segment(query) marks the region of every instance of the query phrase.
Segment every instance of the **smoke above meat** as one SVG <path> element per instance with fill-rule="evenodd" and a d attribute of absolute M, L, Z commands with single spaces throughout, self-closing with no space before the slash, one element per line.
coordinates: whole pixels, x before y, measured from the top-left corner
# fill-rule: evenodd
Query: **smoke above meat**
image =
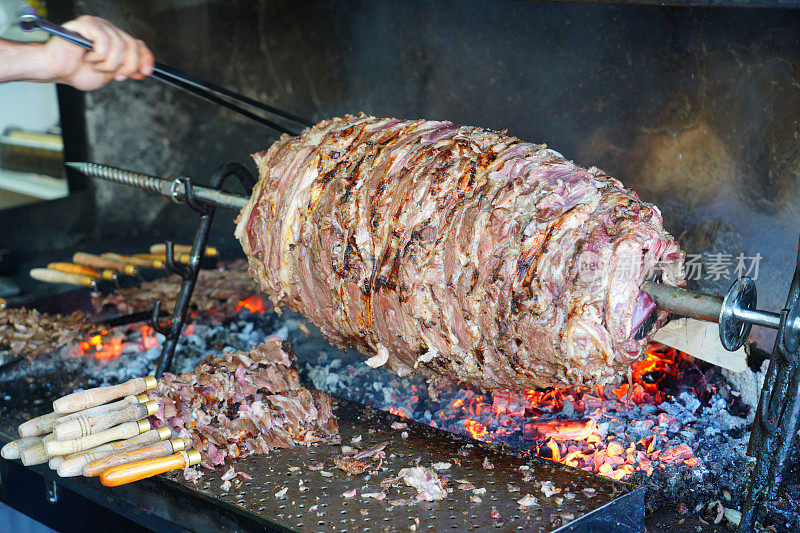
<path fill-rule="evenodd" d="M 556 384 L 599 385 L 617 382 L 640 357 L 648 338 L 666 319 L 639 286 L 652 276 L 669 285 L 682 285 L 682 252 L 663 228 L 659 210 L 595 167 L 584 169 L 544 145 L 527 143 L 502 133 L 446 122 L 377 118 L 361 114 L 323 121 L 294 137 L 285 135 L 266 151 L 254 155 L 261 176 L 251 199 L 239 215 L 236 233 L 249 259 L 249 272 L 274 302 L 306 315 L 338 347 L 354 347 L 368 356 L 371 367 L 385 364 L 400 375 L 415 371 L 429 376 L 453 379 L 487 389 L 528 389 Z M 650 321 L 654 327 L 637 339 L 637 328 Z"/>

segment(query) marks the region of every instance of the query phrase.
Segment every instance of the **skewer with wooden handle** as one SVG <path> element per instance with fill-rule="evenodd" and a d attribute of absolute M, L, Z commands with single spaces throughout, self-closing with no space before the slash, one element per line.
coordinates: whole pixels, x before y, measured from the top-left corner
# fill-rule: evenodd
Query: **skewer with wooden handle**
<path fill-rule="evenodd" d="M 145 259 L 158 260 L 164 262 L 166 261 L 166 255 L 164 254 L 138 253 L 133 255 L 136 257 Z M 177 253 L 177 251 L 174 255 L 175 262 L 184 264 L 188 264 L 190 261 L 190 254 L 186 253 Z"/>
<path fill-rule="evenodd" d="M 119 410 L 127 407 L 133 405 L 146 402 L 150 400 L 145 393 L 137 396 L 133 395 L 129 395 L 120 400 L 113 402 L 99 405 L 69 414 L 59 416 L 55 421 L 43 423 L 39 429 L 47 428 L 50 433 L 56 426 L 82 416 L 95 416 Z"/>
<path fill-rule="evenodd" d="M 102 253 L 101 257 L 140 267 L 149 268 L 162 268 L 165 266 L 163 261 L 159 260 L 154 260 L 143 258 L 112 253 Z"/>
<path fill-rule="evenodd" d="M 125 440 L 107 443 L 83 452 L 79 452 L 65 456 L 63 461 L 58 466 L 58 475 L 62 477 L 69 477 L 76 476 L 81 474 L 85 465 L 93 461 L 124 451 L 137 448 L 168 439 L 173 435 L 171 431 L 166 425 L 159 428 L 147 431 L 137 436 Z"/>
<path fill-rule="evenodd" d="M 93 415 L 82 415 L 58 424 L 53 431 L 57 441 L 63 441 L 74 439 L 78 439 L 123 423 L 136 421 L 150 416 L 158 412 L 158 404 L 155 400 L 142 403 L 131 404 L 121 409 L 104 412 Z"/>
<path fill-rule="evenodd" d="M 181 438 L 177 438 L 167 441 L 158 442 L 145 447 L 128 450 L 112 454 L 106 457 L 91 462 L 85 465 L 82 472 L 84 476 L 93 477 L 98 475 L 110 468 L 117 466 L 140 461 L 162 457 L 184 451 L 186 447 L 185 441 Z"/>
<path fill-rule="evenodd" d="M 144 394 L 142 398 L 131 395 L 119 401 L 93 407 L 88 409 L 65 415 L 53 412 L 33 419 L 23 423 L 19 427 L 20 435 L 27 436 L 31 436 L 35 433 L 39 435 L 44 435 L 52 432 L 55 426 L 66 421 L 71 420 L 79 416 L 91 416 L 100 414 L 105 412 L 117 410 L 132 404 L 145 402 L 150 399 Z M 24 432 L 30 435 L 23 435 Z"/>
<path fill-rule="evenodd" d="M 40 436 L 51 432 L 52 428 L 52 424 L 48 429 L 44 429 L 45 424 L 54 423 L 58 418 L 60 414 L 53 412 L 36 417 L 20 424 L 18 428 L 18 431 L 21 437 Z M 43 427 L 38 426 L 41 423 Z"/>
<path fill-rule="evenodd" d="M 162 255 L 166 254 L 166 243 L 159 243 L 150 246 L 149 250 L 151 254 Z M 173 251 L 177 254 L 187 254 L 191 253 L 192 247 L 191 245 L 179 244 L 173 244 Z M 208 245 L 205 249 L 204 255 L 210 257 L 217 257 L 219 253 L 217 248 Z"/>
<path fill-rule="evenodd" d="M 42 442 L 21 450 L 20 457 L 22 464 L 26 466 L 30 466 L 48 462 L 51 457 L 46 450 L 46 443 L 51 441 L 54 437 L 52 433 L 50 433 L 42 438 Z"/>
<path fill-rule="evenodd" d="M 35 445 L 43 443 L 41 437 L 23 437 L 23 438 L 12 441 L 3 446 L 0 450 L 0 456 L 5 459 L 19 459 L 22 451 Z"/>
<path fill-rule="evenodd" d="M 82 265 L 64 262 L 54 262 L 47 265 L 48 269 L 71 273 L 87 275 L 97 279 L 103 279 L 112 281 L 117 279 L 117 275 L 115 271 L 110 269 L 95 270 L 95 269 Z"/>
<path fill-rule="evenodd" d="M 102 444 L 116 440 L 128 439 L 151 429 L 149 421 L 145 420 L 140 420 L 136 422 L 126 422 L 117 426 L 76 439 L 64 441 L 55 440 L 45 443 L 45 450 L 50 457 L 68 454 L 91 449 Z"/>
<path fill-rule="evenodd" d="M 151 375 L 143 378 L 135 378 L 121 384 L 105 387 L 101 387 L 72 393 L 65 396 L 54 401 L 53 405 L 55 413 L 67 414 L 97 406 L 128 395 L 137 395 L 157 387 L 157 379 Z"/>
<path fill-rule="evenodd" d="M 135 462 L 113 467 L 103 472 L 100 476 L 102 484 L 106 486 L 117 486 L 133 482 L 173 470 L 186 468 L 198 464 L 202 458 L 197 450 L 188 450 L 164 457 Z"/>
<path fill-rule="evenodd" d="M 96 287 L 96 281 L 93 277 L 83 274 L 70 273 L 46 268 L 32 268 L 29 273 L 30 277 L 37 280 L 49 283 L 63 283 L 80 286 L 89 287 Z"/>
<path fill-rule="evenodd" d="M 82 252 L 78 252 L 73 255 L 73 262 L 79 264 L 94 268 L 106 269 L 110 269 L 122 272 L 128 275 L 134 276 L 138 274 L 138 269 L 136 266 L 113 260 L 99 256 Z"/>

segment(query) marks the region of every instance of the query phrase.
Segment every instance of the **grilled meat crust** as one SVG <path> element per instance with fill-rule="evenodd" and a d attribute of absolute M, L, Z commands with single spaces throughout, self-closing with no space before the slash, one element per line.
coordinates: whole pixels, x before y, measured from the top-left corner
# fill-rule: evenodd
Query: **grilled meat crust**
<path fill-rule="evenodd" d="M 615 383 L 640 356 L 647 338 L 635 340 L 633 334 L 655 306 L 639 288 L 643 280 L 657 271 L 663 282 L 680 286 L 683 255 L 672 237 L 663 230 L 660 212 L 597 168 L 583 169 L 544 145 L 527 143 L 501 133 L 446 122 L 374 118 L 362 114 L 323 121 L 296 137 L 284 136 L 266 151 L 254 155 L 261 177 L 250 200 L 239 216 L 236 233 L 249 259 L 249 272 L 277 305 L 285 305 L 312 320 L 335 345 L 360 349 L 374 366 L 386 363 L 400 375 L 413 371 L 454 379 L 488 389 L 527 389 L 555 384 L 596 385 Z M 659 312 L 656 327 L 667 317 Z"/>

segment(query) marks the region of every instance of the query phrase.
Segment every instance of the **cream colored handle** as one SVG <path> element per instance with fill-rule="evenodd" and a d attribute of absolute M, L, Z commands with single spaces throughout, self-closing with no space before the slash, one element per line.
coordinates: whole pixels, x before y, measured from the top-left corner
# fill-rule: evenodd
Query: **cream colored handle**
<path fill-rule="evenodd" d="M 63 283 L 81 286 L 90 287 L 94 286 L 95 281 L 92 277 L 82 274 L 69 273 L 45 268 L 35 268 L 30 270 L 30 276 L 34 279 L 49 283 Z"/>
<path fill-rule="evenodd" d="M 12 441 L 8 443 L 0 449 L 0 455 L 2 458 L 11 460 L 15 459 L 19 459 L 22 451 L 35 445 L 42 443 L 42 439 L 38 437 L 26 437 Z"/>
<path fill-rule="evenodd" d="M 82 252 L 78 252 L 73 255 L 73 262 L 79 264 L 91 267 L 97 269 L 111 269 L 119 271 L 129 275 L 134 276 L 138 274 L 138 269 L 133 265 L 128 264 L 99 256 Z"/>
<path fill-rule="evenodd" d="M 157 429 L 152 429 L 132 438 L 121 441 L 107 443 L 91 449 L 87 451 L 77 453 L 66 456 L 64 461 L 58 466 L 58 475 L 62 477 L 68 477 L 81 475 L 85 465 L 96 460 L 122 451 L 145 446 L 154 442 L 163 441 L 171 436 L 171 431 L 166 427 L 162 427 Z"/>
<path fill-rule="evenodd" d="M 157 403 L 138 403 L 116 410 L 102 413 L 92 416 L 86 416 L 82 415 L 57 425 L 53 431 L 57 440 L 62 441 L 84 437 L 89 435 L 126 422 L 136 421 L 147 417 L 157 412 Z"/>
<path fill-rule="evenodd" d="M 21 451 L 20 456 L 23 465 L 30 466 L 48 462 L 50 458 L 45 448 L 46 444 L 43 442 L 34 445 Z"/>
<path fill-rule="evenodd" d="M 131 449 L 113 454 L 86 464 L 83 469 L 83 475 L 89 477 L 97 476 L 106 470 L 112 467 L 133 462 L 160 457 L 176 453 L 185 449 L 185 445 L 182 439 L 173 439 L 169 441 L 164 441 L 149 445 L 141 448 Z"/>
<path fill-rule="evenodd" d="M 148 376 L 144 378 L 136 378 L 120 384 L 112 386 L 96 388 L 73 393 L 65 396 L 54 401 L 53 405 L 55 413 L 66 414 L 71 413 L 92 407 L 129 395 L 136 395 L 154 388 L 157 384 L 157 380 L 152 376 Z"/>
<path fill-rule="evenodd" d="M 94 416 L 113 411 L 119 410 L 133 404 L 141 403 L 137 395 L 129 395 L 124 398 L 115 402 L 100 405 L 83 410 L 68 414 L 59 416 L 51 428 L 51 429 L 58 425 L 81 416 Z"/>
<path fill-rule="evenodd" d="M 21 437 L 27 437 L 44 435 L 51 432 L 55 421 L 59 415 L 54 412 L 36 417 L 20 424 L 18 428 L 18 431 Z M 48 429 L 47 424 L 51 424 Z M 43 426 L 39 426 L 40 422 Z"/>
<path fill-rule="evenodd" d="M 105 443 L 116 440 L 128 439 L 150 429 L 149 421 L 143 420 L 138 422 L 127 422 L 122 424 L 81 438 L 64 441 L 53 440 L 45 444 L 45 449 L 49 456 L 67 455 L 68 454 L 90 449 Z"/>
<path fill-rule="evenodd" d="M 61 463 L 65 460 L 63 456 L 57 456 L 52 458 L 51 458 L 48 463 L 48 467 L 52 470 L 57 470 Z"/>

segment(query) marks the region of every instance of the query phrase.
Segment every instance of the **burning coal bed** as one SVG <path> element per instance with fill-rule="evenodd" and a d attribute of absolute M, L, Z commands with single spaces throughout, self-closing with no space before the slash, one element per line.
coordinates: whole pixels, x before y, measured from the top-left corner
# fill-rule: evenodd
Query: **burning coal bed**
<path fill-rule="evenodd" d="M 336 350 L 301 316 L 285 311 L 279 315 L 257 295 L 243 300 L 234 315 L 222 321 L 194 314 L 179 343 L 173 365 L 176 373 L 189 371 L 209 355 L 252 347 L 273 334 L 292 342 L 303 379 L 313 387 L 418 422 L 500 446 L 507 446 L 608 477 L 648 487 L 648 509 L 691 516 L 698 520 L 735 523 L 749 465 L 745 453 L 752 411 L 726 382 L 716 367 L 697 364 L 681 353 L 655 344 L 648 349 L 648 357 L 632 367 L 633 385 L 599 388 L 552 388 L 515 393 L 509 392 L 485 393 L 469 387 L 428 383 L 424 378 L 413 375 L 400 378 L 384 369 L 367 367 L 361 354 Z M 53 374 L 80 376 L 81 383 L 60 384 L 60 389 L 108 385 L 153 372 L 163 338 L 144 323 L 116 327 L 63 350 L 60 354 L 36 360 L 29 368 L 9 369 L 0 376 L 5 396 L 0 398 L 6 409 L 12 402 L 12 382 L 24 376 L 28 384 L 46 388 Z M 770 511 L 779 515 L 766 522 L 794 523 L 778 509 Z M 28 390 L 26 397 L 43 397 Z M 399 417 L 396 428 L 402 429 L 404 422 Z"/>

